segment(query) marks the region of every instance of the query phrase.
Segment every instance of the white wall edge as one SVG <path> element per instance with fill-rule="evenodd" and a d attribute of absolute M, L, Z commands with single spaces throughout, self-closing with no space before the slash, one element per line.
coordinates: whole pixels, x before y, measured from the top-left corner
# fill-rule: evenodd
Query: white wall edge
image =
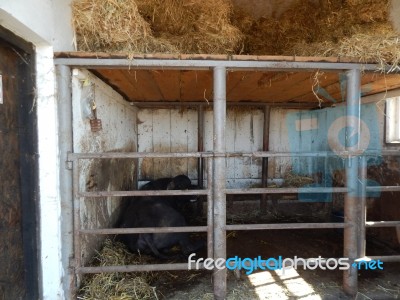
<path fill-rule="evenodd" d="M 38 122 L 39 174 L 39 192 L 40 196 L 39 207 L 40 212 L 39 221 L 39 234 L 41 277 L 40 283 L 41 299 L 64 299 L 64 292 L 62 286 L 63 271 L 61 248 L 62 243 L 61 238 L 62 237 L 60 225 L 61 215 L 59 180 L 60 159 L 59 155 L 58 138 L 57 102 L 56 93 L 56 81 L 55 70 L 53 60 L 53 48 L 41 46 L 36 48 L 36 76 L 37 99 L 36 99 Z"/>

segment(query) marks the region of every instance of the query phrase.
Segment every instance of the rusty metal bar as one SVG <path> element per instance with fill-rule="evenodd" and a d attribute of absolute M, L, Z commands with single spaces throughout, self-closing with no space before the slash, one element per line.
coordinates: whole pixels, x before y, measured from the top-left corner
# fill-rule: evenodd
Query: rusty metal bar
<path fill-rule="evenodd" d="M 320 187 L 306 187 L 302 188 L 253 188 L 231 189 L 226 189 L 225 192 L 227 194 L 260 194 L 264 193 L 275 194 L 286 194 L 309 193 L 344 193 L 348 191 L 348 188 L 344 187 L 334 187 L 330 188 Z"/>
<path fill-rule="evenodd" d="M 103 153 L 69 153 L 68 158 L 69 160 L 84 159 L 100 159 L 123 158 L 182 158 L 203 157 L 212 157 L 214 153 L 210 152 L 201 152 L 203 153 L 195 152 L 181 152 L 167 153 L 133 152 L 107 152 Z"/>
<path fill-rule="evenodd" d="M 386 192 L 400 192 L 400 186 L 367 186 L 366 189 L 366 191 Z"/>
<path fill-rule="evenodd" d="M 226 201 L 225 188 L 226 182 L 225 173 L 226 169 L 224 156 L 214 157 L 214 210 L 213 214 L 214 220 L 214 259 L 222 258 L 226 259 Z M 220 154 L 224 155 L 226 150 L 225 145 L 226 108 L 226 68 L 221 66 L 213 68 L 213 80 L 214 96 L 213 107 L 214 119 L 213 123 L 214 127 L 214 135 L 213 140 L 214 152 Z M 227 281 L 227 268 L 220 270 L 215 269 L 213 274 L 214 294 L 215 299 L 220 300 L 225 299 L 226 295 Z"/>
<path fill-rule="evenodd" d="M 73 225 L 74 231 L 74 260 L 75 266 L 74 264 L 75 269 L 81 267 L 81 243 L 80 234 L 79 230 L 81 229 L 80 218 L 80 205 L 81 199 L 78 194 L 79 192 L 79 161 L 73 161 L 73 193 L 74 197 L 73 206 L 73 211 L 74 217 L 73 215 L 74 227 Z M 79 285 L 77 278 L 75 284 Z"/>
<path fill-rule="evenodd" d="M 344 229 L 344 257 L 350 258 L 350 265 L 357 258 L 358 252 L 358 237 L 360 221 L 359 210 L 359 196 L 358 161 L 358 157 L 349 157 L 346 162 L 346 179 L 349 190 L 345 196 L 344 205 L 344 222 L 349 226 Z M 353 69 L 346 72 L 347 84 L 347 91 L 346 122 L 347 130 L 345 144 L 347 150 L 359 150 L 359 141 L 361 137 L 360 128 L 360 70 Z M 344 291 L 348 294 L 353 296 L 357 293 L 358 287 L 358 274 L 355 268 L 344 270 L 343 281 Z M 349 138 L 358 138 L 356 146 Z"/>
<path fill-rule="evenodd" d="M 364 257 L 366 254 L 366 216 L 367 212 L 366 199 L 367 172 L 367 157 L 363 155 L 360 159 L 360 197 L 359 206 L 360 212 L 359 212 L 361 220 L 360 219 L 359 234 L 358 257 Z"/>
<path fill-rule="evenodd" d="M 290 152 L 268 151 L 244 152 L 226 152 L 226 157 L 335 157 L 339 156 L 343 157 L 362 156 L 400 156 L 400 151 L 396 150 L 384 150 L 380 151 L 368 150 L 356 150 L 353 149 L 349 150 L 339 150 L 335 152 L 327 151 L 318 151 L 296 152 Z"/>
<path fill-rule="evenodd" d="M 336 152 L 324 151 L 298 152 L 284 152 L 268 151 L 246 152 L 227 152 L 223 153 L 203 152 L 189 152 L 161 153 L 139 152 L 117 152 L 95 153 L 68 153 L 68 160 L 70 161 L 78 159 L 99 159 L 122 158 L 189 158 L 193 157 L 202 158 L 217 156 L 222 157 L 252 157 L 256 158 L 261 157 L 337 157 L 338 155 L 342 157 L 348 157 L 365 155 L 366 156 L 400 156 L 400 152 L 396 150 L 383 150 L 379 153 L 375 152 L 359 150 L 346 151 L 345 150 Z"/>
<path fill-rule="evenodd" d="M 336 157 L 339 155 L 343 157 L 350 156 L 357 156 L 362 154 L 362 151 L 339 151 L 335 152 L 327 151 L 318 151 L 296 152 L 287 152 L 265 151 L 258 151 L 256 152 L 227 152 L 226 155 L 228 157 L 256 157 L 254 158 L 263 157 Z"/>
<path fill-rule="evenodd" d="M 77 273 L 83 274 L 98 273 L 122 272 L 133 272 L 156 271 L 161 271 L 184 270 L 188 270 L 188 263 L 172 263 L 170 264 L 158 264 L 136 265 L 113 266 L 91 267 L 81 267 L 77 269 Z M 204 268 L 203 264 L 199 264 L 199 268 L 202 269 Z"/>
<path fill-rule="evenodd" d="M 282 230 L 289 229 L 318 229 L 341 228 L 345 228 L 351 225 L 341 223 L 279 223 L 275 224 L 244 224 L 230 225 L 226 225 L 227 230 L 269 230 L 284 229 Z"/>
<path fill-rule="evenodd" d="M 367 221 L 366 223 L 366 227 L 371 228 L 388 227 L 393 227 L 400 226 L 400 221 Z"/>
<path fill-rule="evenodd" d="M 267 105 L 272 107 L 287 108 L 300 108 L 304 109 L 308 108 L 310 109 L 314 108 L 319 107 L 319 103 L 317 102 L 310 103 L 308 102 L 288 103 L 284 102 L 277 102 L 271 103 L 247 101 L 249 102 L 227 102 L 227 107 L 234 107 L 232 106 L 240 107 L 244 106 L 256 108 L 262 108 Z M 145 108 L 170 107 L 180 107 L 184 106 L 191 107 L 200 106 L 204 107 L 210 105 L 199 101 L 187 101 L 183 102 L 181 101 L 159 101 L 143 102 L 135 101 L 130 103 L 131 105 L 140 108 L 140 109 Z M 322 104 L 322 107 L 327 107 L 329 104 Z"/>
<path fill-rule="evenodd" d="M 198 117 L 198 127 L 197 131 L 198 135 L 197 138 L 198 144 L 197 148 L 198 152 L 203 152 L 204 150 L 204 109 L 202 105 L 198 107 L 198 111 L 197 109 Z M 203 189 L 204 183 L 204 158 L 202 157 L 198 157 L 197 160 L 197 180 L 199 189 Z M 197 206 L 197 211 L 200 216 L 204 215 L 203 214 L 203 203 L 204 197 L 198 197 Z"/>
<path fill-rule="evenodd" d="M 269 138 L 270 116 L 271 108 L 269 105 L 265 105 L 267 106 L 264 106 L 264 111 L 263 134 L 263 151 L 269 151 Z M 262 157 L 262 179 L 261 181 L 263 189 L 267 187 L 268 171 L 268 157 Z M 267 195 L 263 193 L 261 196 L 260 203 L 260 208 L 261 212 L 266 212 L 268 207 Z M 272 200 L 272 204 L 275 210 L 276 206 L 276 200 Z"/>
<path fill-rule="evenodd" d="M 185 195 L 207 195 L 207 190 L 137 190 L 135 191 L 103 191 L 83 192 L 79 192 L 77 196 L 86 197 L 91 197 L 95 198 L 104 197 L 113 197 L 136 196 L 162 196 Z M 135 201 L 134 199 L 131 201 Z"/>
<path fill-rule="evenodd" d="M 388 256 L 366 256 L 369 258 L 374 260 L 378 260 L 378 259 L 383 262 L 400 262 L 400 255 L 390 255 Z"/>
<path fill-rule="evenodd" d="M 204 152 L 204 110 L 203 106 L 199 106 L 198 109 L 198 152 Z M 198 157 L 197 168 L 198 185 L 201 190 L 203 188 L 204 172 L 204 161 L 203 157 Z"/>
<path fill-rule="evenodd" d="M 151 233 L 164 233 L 187 232 L 207 232 L 207 226 L 183 226 L 181 227 L 157 227 L 135 228 L 113 228 L 91 229 L 83 229 L 79 230 L 80 233 L 85 234 L 124 234 L 128 234 Z"/>
<path fill-rule="evenodd" d="M 213 258 L 214 256 L 214 240 L 213 227 L 214 221 L 213 214 L 214 210 L 213 191 L 212 187 L 213 185 L 213 161 L 211 158 L 207 158 L 207 192 L 208 190 L 207 197 L 207 249 L 207 253 L 209 258 Z"/>

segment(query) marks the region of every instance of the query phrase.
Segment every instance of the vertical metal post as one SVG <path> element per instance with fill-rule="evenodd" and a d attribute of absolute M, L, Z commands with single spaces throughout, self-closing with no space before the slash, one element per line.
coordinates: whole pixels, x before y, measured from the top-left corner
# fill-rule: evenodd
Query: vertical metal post
<path fill-rule="evenodd" d="M 81 227 L 80 216 L 80 204 L 83 199 L 79 195 L 79 160 L 77 159 L 73 161 L 73 192 L 74 198 L 73 202 L 74 206 L 73 210 L 74 212 L 74 232 L 73 230 L 74 236 L 74 264 L 75 270 L 81 267 L 81 246 L 80 231 Z M 78 288 L 80 278 L 76 278 L 76 283 Z"/>
<path fill-rule="evenodd" d="M 361 219 L 359 229 L 360 233 L 359 234 L 359 244 L 358 246 L 359 250 L 358 257 L 365 257 L 366 253 L 366 217 L 367 213 L 366 202 L 366 197 L 367 175 L 367 156 L 360 156 L 361 163 L 360 168 L 360 179 L 361 183 L 360 192 L 360 217 Z"/>
<path fill-rule="evenodd" d="M 226 67 L 214 67 L 213 74 L 214 100 L 213 98 L 214 128 L 213 145 L 215 154 L 214 161 L 214 178 L 213 176 L 214 189 L 214 259 L 222 258 L 226 259 L 226 199 L 225 188 L 226 184 L 225 171 L 226 168 L 224 155 L 225 151 L 225 135 L 226 113 Z M 227 269 L 220 270 L 215 269 L 213 274 L 214 296 L 215 299 L 225 299 L 226 293 L 226 283 Z"/>
<path fill-rule="evenodd" d="M 269 105 L 265 105 L 264 108 L 264 114 L 263 135 L 263 151 L 269 151 L 269 137 L 270 115 L 270 110 L 271 110 Z M 263 157 L 262 160 L 262 188 L 267 187 L 268 173 L 268 157 Z M 267 210 L 267 201 L 268 195 L 266 194 L 262 194 L 261 196 L 260 207 L 261 212 L 266 212 Z M 274 198 L 273 201 L 274 210 L 276 207 L 276 201 Z"/>
<path fill-rule="evenodd" d="M 204 150 L 204 109 L 202 105 L 199 105 L 198 108 L 198 139 L 197 137 L 198 143 L 198 152 L 203 152 Z M 204 158 L 200 156 L 197 160 L 197 171 L 198 185 L 199 189 L 203 189 L 204 183 L 203 185 L 204 175 Z M 201 215 L 203 215 L 203 197 L 199 197 L 199 200 L 197 204 L 197 212 Z M 208 188 L 210 187 L 209 185 Z"/>
<path fill-rule="evenodd" d="M 358 238 L 360 217 L 359 219 L 359 202 L 358 157 L 352 156 L 348 158 L 346 168 L 346 178 L 348 190 L 347 194 L 345 195 L 344 210 L 345 223 L 349 226 L 344 229 L 344 257 L 350 258 L 350 265 L 357 258 L 359 241 Z M 360 70 L 353 69 L 346 72 L 347 80 L 347 104 L 346 111 L 347 115 L 346 124 L 347 129 L 346 136 L 346 149 L 358 150 L 359 140 L 361 138 L 360 129 Z M 358 287 L 357 275 L 357 269 L 352 267 L 344 271 L 343 280 L 344 289 L 347 294 L 356 295 Z M 354 139 L 358 139 L 357 145 L 354 145 Z"/>
<path fill-rule="evenodd" d="M 214 213 L 213 192 L 213 159 L 209 157 L 207 159 L 207 191 L 208 189 L 207 196 L 207 257 L 209 258 L 213 258 L 214 256 L 214 241 L 213 236 L 214 236 L 213 232 L 214 224 L 213 211 Z"/>
<path fill-rule="evenodd" d="M 70 261 L 73 255 L 73 213 L 72 180 L 72 172 L 67 161 L 67 153 L 73 151 L 72 107 L 72 93 L 71 86 L 72 82 L 71 69 L 63 65 L 56 66 L 57 81 L 58 109 L 58 125 L 60 160 L 60 171 L 59 175 L 61 202 L 61 225 L 62 255 L 62 262 L 64 269 L 69 271 L 64 272 L 63 287 L 66 298 L 72 298 L 72 293 L 75 288 L 73 268 L 70 265 Z"/>

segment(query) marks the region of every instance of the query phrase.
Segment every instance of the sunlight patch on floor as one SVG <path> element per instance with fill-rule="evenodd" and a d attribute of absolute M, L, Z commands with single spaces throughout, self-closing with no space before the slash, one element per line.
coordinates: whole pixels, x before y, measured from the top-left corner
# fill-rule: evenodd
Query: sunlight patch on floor
<path fill-rule="evenodd" d="M 289 299 L 320 300 L 322 299 L 310 284 L 309 284 L 299 275 L 295 269 L 289 269 L 291 270 L 286 270 L 284 275 L 281 270 L 275 271 L 267 271 L 255 273 L 248 276 L 249 281 L 254 287 L 255 291 L 260 299 Z"/>

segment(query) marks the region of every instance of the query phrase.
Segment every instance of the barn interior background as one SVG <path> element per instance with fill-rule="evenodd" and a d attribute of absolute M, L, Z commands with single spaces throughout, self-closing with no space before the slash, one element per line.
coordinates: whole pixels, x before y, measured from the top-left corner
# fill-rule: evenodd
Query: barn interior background
<path fill-rule="evenodd" d="M 343 62 L 378 63 L 378 72 L 364 72 L 361 78 L 362 105 L 361 112 L 363 149 L 378 151 L 393 149 L 384 138 L 386 133 L 385 101 L 400 84 L 397 73 L 400 59 L 399 22 L 398 16 L 400 7 L 396 1 L 361 1 L 353 0 L 317 1 L 253 1 L 227 0 L 209 1 L 143 0 L 129 1 L 84 0 L 72 2 L 77 49 L 83 53 L 58 53 L 58 57 L 83 58 L 87 57 L 110 58 L 130 58 L 134 66 L 136 58 L 171 59 L 285 60 Z M 92 69 L 94 76 L 84 71 L 76 71 L 73 98 L 75 108 L 81 107 L 83 90 L 89 85 L 96 90 L 95 100 L 99 119 L 122 121 L 113 125 L 105 121 L 99 134 L 92 135 L 85 118 L 74 123 L 74 132 L 89 132 L 73 139 L 80 142 L 73 152 L 106 152 L 111 151 L 155 153 L 213 151 L 213 110 L 209 102 L 213 99 L 212 72 L 201 70 L 114 70 L 110 68 Z M 227 89 L 226 152 L 251 153 L 262 151 L 293 152 L 333 151 L 345 143 L 340 131 L 346 127 L 346 79 L 344 73 L 315 70 L 296 72 L 233 71 L 227 74 Z M 249 157 L 226 158 L 226 188 L 285 187 L 342 187 L 346 185 L 345 162 L 339 154 L 335 157 L 273 157 L 268 159 Z M 343 194 L 332 193 L 310 194 L 270 196 L 266 199 L 258 195 L 227 195 L 228 224 L 267 222 L 338 220 L 343 216 Z M 80 177 L 82 190 L 118 190 L 124 187 L 139 187 L 151 179 L 186 174 L 199 185 L 198 158 L 160 158 L 144 157 L 137 159 L 129 166 L 112 161 L 108 167 L 92 163 L 85 166 L 86 173 Z M 118 295 L 123 292 L 104 287 L 104 280 L 115 280 L 114 286 L 128 279 L 133 283 L 124 285 L 128 294 L 135 290 L 135 283 L 140 283 L 140 290 L 148 297 L 154 297 L 153 289 L 138 279 L 140 274 L 124 277 L 115 273 L 96 274 L 84 283 L 83 296 L 87 300 L 101 292 Z M 113 225 L 122 200 L 114 199 L 115 206 L 110 207 L 110 199 L 88 201 L 81 209 L 81 218 L 88 229 Z M 383 186 L 398 185 L 398 158 L 378 156 L 368 159 L 368 185 Z M 394 192 L 368 192 L 368 220 L 399 220 L 399 210 L 393 200 Z M 373 228 L 368 234 L 397 249 L 399 232 L 392 228 Z M 83 243 L 84 263 L 89 261 L 103 240 L 95 237 Z M 98 258 L 102 264 L 132 264 L 123 261 L 130 258 L 122 257 L 122 262 L 106 261 L 113 246 L 109 241 Z M 103 84 L 95 76 L 109 84 L 119 95 L 103 90 Z M 113 183 L 106 181 L 110 173 L 114 174 Z M 115 107 L 115 98 L 126 108 Z M 115 245 L 115 253 L 126 253 Z M 201 186 L 207 186 L 207 173 Z M 83 111 L 74 111 L 74 115 L 81 116 Z M 131 102 L 132 106 L 123 105 L 124 100 Z M 108 100 L 106 93 L 114 94 Z M 117 146 L 123 140 L 125 145 Z"/>
<path fill-rule="evenodd" d="M 45 36 L 57 46 L 54 61 L 52 50 L 43 50 L 43 41 L 29 30 L 32 18 L 27 18 L 25 36 L 35 44 L 38 83 L 43 82 L 37 87 L 40 160 L 48 159 L 50 168 L 40 161 L 40 214 L 47 217 L 39 219 L 42 262 L 51 261 L 42 271 L 42 291 L 51 299 L 61 284 L 66 295 L 77 293 L 81 299 L 158 298 L 163 293 L 172 298 L 172 290 L 187 287 L 178 272 L 148 272 L 81 274 L 106 266 L 129 265 L 132 271 L 159 263 L 153 258 L 129 253 L 124 246 L 104 238 L 113 236 L 113 228 L 125 206 L 124 192 L 135 192 L 149 180 L 183 174 L 202 187 L 203 213 L 189 225 L 203 226 L 210 221 L 209 208 L 206 204 L 213 186 L 209 165 L 215 145 L 215 112 L 213 100 L 218 92 L 213 81 L 217 77 L 211 65 L 268 65 L 267 68 L 226 68 L 226 97 L 227 103 L 224 150 L 226 157 L 226 214 L 228 255 L 256 255 L 261 252 L 270 255 L 343 255 L 343 218 L 347 164 L 342 152 L 347 139 L 346 132 L 347 112 L 349 84 L 348 66 L 354 66 L 360 73 L 361 100 L 358 135 L 361 149 L 373 152 L 359 176 L 371 189 L 366 193 L 368 226 L 367 235 L 367 254 L 398 258 L 400 234 L 399 224 L 400 210 L 397 202 L 399 177 L 399 140 L 398 117 L 399 113 L 400 7 L 398 1 L 320 0 L 297 1 L 181 0 L 100 0 L 62 1 L 66 6 L 38 0 L 19 8 L 18 1 L 0 4 L 1 22 L 19 28 L 9 11 L 22 20 L 30 4 L 41 3 L 42 13 L 54 21 L 71 8 L 76 52 L 69 52 L 70 35 L 47 36 L 50 27 L 56 32 L 66 24 L 44 25 Z M 309 294 L 345 296 L 340 291 L 341 280 L 320 273 L 300 273 L 305 282 L 291 282 L 291 278 L 279 278 L 263 291 L 262 285 L 241 283 L 228 289 L 230 299 L 254 297 L 299 297 Z M 389 297 L 396 297 L 400 292 L 394 276 L 378 278 L 373 284 L 362 273 L 358 293 L 371 297 L 380 292 Z M 290 226 L 294 228 L 325 222 L 335 228 L 314 230 L 244 231 L 238 226 Z M 55 61 L 57 72 L 57 119 L 49 105 L 54 97 L 50 78 Z M 48 120 L 53 118 L 59 126 L 59 143 L 42 137 L 52 135 Z M 193 288 L 192 298 L 208 299 L 214 297 L 210 289 Z M 314 290 L 298 291 L 293 285 L 307 286 L 306 281 L 313 283 Z M 269 188 L 270 194 L 250 193 L 250 188 Z M 398 264 L 394 262 L 391 273 L 389 263 L 385 274 L 395 276 Z M 169 153 L 203 153 L 188 157 L 178 155 L 169 158 Z M 270 193 L 274 188 L 298 191 L 289 193 Z M 51 191 L 59 185 L 52 181 L 60 171 L 59 191 Z M 60 170 L 51 160 L 60 153 Z M 320 157 L 296 156 L 307 151 Z M 57 194 L 60 193 L 60 216 L 57 212 Z M 190 278 L 208 277 L 200 271 Z M 322 193 L 308 193 L 310 188 L 321 189 Z M 194 238 L 206 238 L 203 232 L 194 234 Z M 90 64 L 95 60 L 101 61 L 105 65 Z M 356 139 L 349 139 L 351 145 L 357 144 Z M 214 282 L 224 284 L 221 277 Z M 56 5 L 53 14 L 48 8 Z M 270 157 L 261 156 L 264 150 Z"/>

